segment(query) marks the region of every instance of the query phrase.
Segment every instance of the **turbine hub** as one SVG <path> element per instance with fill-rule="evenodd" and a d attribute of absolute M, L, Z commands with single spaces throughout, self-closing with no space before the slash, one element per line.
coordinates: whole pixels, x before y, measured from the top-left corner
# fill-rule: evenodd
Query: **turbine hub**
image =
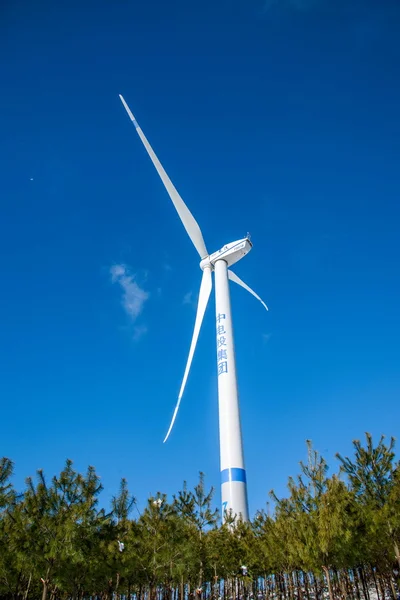
<path fill-rule="evenodd" d="M 228 244 L 216 252 L 203 259 L 200 263 L 200 267 L 203 271 L 207 266 L 214 270 L 215 263 L 219 260 L 224 260 L 229 267 L 234 264 L 244 257 L 252 248 L 252 244 L 248 236 L 247 237 Z"/>
<path fill-rule="evenodd" d="M 200 265 L 201 270 L 203 270 L 203 272 L 206 267 L 210 268 L 212 271 L 214 268 L 210 260 L 210 256 L 208 254 L 208 256 L 201 260 Z"/>

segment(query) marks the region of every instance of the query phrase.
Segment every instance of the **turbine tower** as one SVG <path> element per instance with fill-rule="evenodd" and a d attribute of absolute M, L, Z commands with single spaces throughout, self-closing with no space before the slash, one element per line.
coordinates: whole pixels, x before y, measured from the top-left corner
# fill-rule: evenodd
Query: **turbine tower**
<path fill-rule="evenodd" d="M 224 520 L 228 513 L 245 521 L 249 519 L 246 475 L 243 449 L 233 334 L 229 285 L 230 280 L 241 286 L 258 299 L 268 311 L 267 306 L 255 292 L 250 288 L 233 272 L 228 268 L 245 256 L 253 248 L 249 237 L 232 242 L 210 255 L 207 250 L 198 224 L 175 188 L 157 157 L 123 97 L 119 96 L 134 126 L 168 193 L 185 228 L 201 259 L 200 267 L 203 272 L 200 289 L 193 335 L 183 379 L 172 419 L 164 442 L 168 439 L 175 421 L 189 373 L 201 326 L 212 288 L 212 271 L 215 275 L 216 326 L 219 420 L 220 460 L 222 510 Z"/>

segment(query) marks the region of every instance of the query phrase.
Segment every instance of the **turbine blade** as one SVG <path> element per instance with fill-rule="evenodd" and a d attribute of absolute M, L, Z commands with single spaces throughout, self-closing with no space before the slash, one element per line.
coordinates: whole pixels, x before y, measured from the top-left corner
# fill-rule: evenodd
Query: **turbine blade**
<path fill-rule="evenodd" d="M 136 129 L 139 136 L 162 181 L 173 203 L 184 226 L 201 259 L 205 258 L 208 254 L 199 225 L 198 224 L 175 188 L 138 124 L 123 96 L 119 94 L 120 99 Z"/>
<path fill-rule="evenodd" d="M 228 276 L 230 280 L 241 286 L 245 289 L 257 299 L 260 301 L 267 311 L 268 311 L 268 307 L 267 306 L 262 299 L 233 272 L 232 271 L 228 269 Z"/>
<path fill-rule="evenodd" d="M 167 441 L 173 427 L 179 408 L 184 391 L 191 365 L 198 338 L 201 326 L 212 288 L 212 277 L 210 268 L 204 268 L 200 289 L 197 311 L 194 328 L 189 354 L 184 375 L 179 394 L 178 399 L 169 428 L 163 443 Z"/>

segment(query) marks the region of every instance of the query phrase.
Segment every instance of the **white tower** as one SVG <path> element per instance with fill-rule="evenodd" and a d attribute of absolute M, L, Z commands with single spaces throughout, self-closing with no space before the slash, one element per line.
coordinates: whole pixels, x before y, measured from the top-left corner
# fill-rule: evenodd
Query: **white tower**
<path fill-rule="evenodd" d="M 119 96 L 174 205 L 185 228 L 201 259 L 200 266 L 203 272 L 199 295 L 195 325 L 185 371 L 175 410 L 164 442 L 168 439 L 176 418 L 185 387 L 202 322 L 212 288 L 212 270 L 215 276 L 216 314 L 216 334 L 218 386 L 220 453 L 222 511 L 224 519 L 228 513 L 245 521 L 249 519 L 246 475 L 243 449 L 233 333 L 229 286 L 229 279 L 244 288 L 259 300 L 268 311 L 267 306 L 256 293 L 228 268 L 246 255 L 251 250 L 252 245 L 248 237 L 228 244 L 218 251 L 210 255 L 207 251 L 200 228 L 169 178 L 134 117 L 123 97 Z"/>
<path fill-rule="evenodd" d="M 221 259 L 216 261 L 215 266 L 216 325 L 219 417 L 221 485 L 222 507 L 224 514 L 231 509 L 234 514 L 241 514 L 243 520 L 248 520 L 248 504 L 246 475 L 243 449 L 238 391 L 231 311 L 227 263 Z"/>

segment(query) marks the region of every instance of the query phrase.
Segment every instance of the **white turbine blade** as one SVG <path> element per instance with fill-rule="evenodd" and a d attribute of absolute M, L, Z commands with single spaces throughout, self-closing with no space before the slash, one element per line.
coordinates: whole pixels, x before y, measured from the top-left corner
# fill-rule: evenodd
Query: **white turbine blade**
<path fill-rule="evenodd" d="M 173 427 L 184 391 L 191 365 L 198 338 L 202 322 L 212 288 L 212 277 L 210 268 L 205 268 L 203 274 L 201 283 L 196 317 L 192 339 L 188 358 L 184 375 L 179 394 L 178 399 L 168 431 L 164 440 L 164 444 L 167 440 Z"/>
<path fill-rule="evenodd" d="M 260 301 L 267 311 L 268 311 L 268 307 L 267 306 L 261 298 L 248 286 L 233 272 L 230 270 L 228 270 L 228 276 L 230 280 L 241 286 L 254 296 L 254 297 Z"/>
<path fill-rule="evenodd" d="M 130 109 L 121 93 L 119 96 L 130 118 L 133 123 L 140 138 L 158 173 L 174 205 L 183 224 L 201 259 L 205 258 L 208 254 L 201 231 L 198 224 L 175 188 L 138 124 Z"/>

